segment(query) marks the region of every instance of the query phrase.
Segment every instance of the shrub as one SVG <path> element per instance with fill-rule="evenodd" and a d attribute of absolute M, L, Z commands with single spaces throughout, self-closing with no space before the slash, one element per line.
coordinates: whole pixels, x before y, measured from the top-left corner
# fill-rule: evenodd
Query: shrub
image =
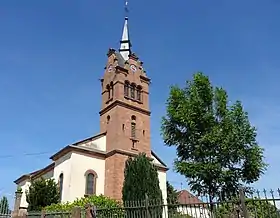
<path fill-rule="evenodd" d="M 118 201 L 114 200 L 102 195 L 98 196 L 91 196 L 83 198 L 77 199 L 73 202 L 72 203 L 68 202 L 64 203 L 53 204 L 49 206 L 47 206 L 43 209 L 47 212 L 71 212 L 73 208 L 78 207 L 84 208 L 88 205 L 96 206 L 100 211 L 105 211 L 103 210 L 112 211 L 117 210 L 121 208 L 121 204 Z"/>
<path fill-rule="evenodd" d="M 280 213 L 277 207 L 272 204 L 273 203 L 265 200 L 255 199 L 247 199 L 246 202 L 247 210 L 250 217 L 266 218 L 268 217 L 272 218 L 276 218 L 280 217 Z M 226 203 L 221 205 L 220 205 L 215 212 L 215 217 L 218 218 L 226 218 L 237 217 L 237 210 L 240 206 L 236 204 L 230 204 Z M 238 202 L 236 199 L 236 203 Z"/>

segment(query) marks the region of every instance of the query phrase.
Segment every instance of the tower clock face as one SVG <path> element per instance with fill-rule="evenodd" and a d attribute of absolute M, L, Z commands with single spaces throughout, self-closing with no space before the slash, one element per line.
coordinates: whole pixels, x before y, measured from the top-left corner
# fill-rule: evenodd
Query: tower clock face
<path fill-rule="evenodd" d="M 113 68 L 113 66 L 111 64 L 108 68 L 108 72 L 112 72 Z"/>
<path fill-rule="evenodd" d="M 130 68 L 134 73 L 137 69 L 137 67 L 136 66 L 132 64 L 131 66 L 130 64 Z"/>

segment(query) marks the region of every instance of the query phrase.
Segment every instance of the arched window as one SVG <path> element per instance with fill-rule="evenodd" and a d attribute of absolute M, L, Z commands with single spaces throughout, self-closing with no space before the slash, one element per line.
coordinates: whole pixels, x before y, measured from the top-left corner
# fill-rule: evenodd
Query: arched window
<path fill-rule="evenodd" d="M 135 122 L 136 121 L 136 117 L 137 116 L 133 115 L 131 116 L 131 120 Z"/>
<path fill-rule="evenodd" d="M 129 82 L 127 81 L 125 81 L 124 88 L 124 96 L 128 97 L 129 95 Z"/>
<path fill-rule="evenodd" d="M 86 182 L 85 193 L 86 196 L 92 195 L 96 194 L 96 186 L 97 174 L 92 170 L 88 170 L 85 175 Z"/>
<path fill-rule="evenodd" d="M 131 88 L 130 92 L 131 90 L 130 96 L 133 100 L 135 97 L 135 84 L 133 84 L 132 83 Z"/>
<path fill-rule="evenodd" d="M 139 101 L 141 101 L 141 91 L 142 87 L 141 86 L 137 86 L 136 95 L 136 99 Z"/>
<path fill-rule="evenodd" d="M 87 179 L 86 186 L 87 184 L 86 189 L 86 194 L 89 195 L 93 195 L 94 193 L 94 175 L 93 173 L 89 173 L 87 176 Z"/>
<path fill-rule="evenodd" d="M 108 99 L 112 98 L 111 97 L 111 93 L 110 90 L 111 92 L 110 87 L 108 84 L 106 87 L 108 94 Z"/>
<path fill-rule="evenodd" d="M 63 181 L 64 177 L 62 172 L 59 177 L 59 186 L 60 200 L 62 200 L 63 185 Z"/>

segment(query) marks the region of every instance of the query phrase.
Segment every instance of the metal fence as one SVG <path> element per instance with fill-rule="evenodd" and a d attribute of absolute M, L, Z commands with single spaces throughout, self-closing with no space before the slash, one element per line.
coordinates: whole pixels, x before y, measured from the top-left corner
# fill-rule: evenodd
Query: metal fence
<path fill-rule="evenodd" d="M 279 189 L 275 191 L 269 190 L 256 191 L 245 194 L 241 189 L 239 194 L 226 200 L 221 200 L 221 197 L 217 197 L 210 203 L 208 197 L 197 197 L 189 194 L 185 199 L 180 198 L 180 202 L 164 202 L 161 200 L 152 200 L 147 198 L 142 201 L 134 201 L 124 202 L 121 207 L 111 208 L 97 208 L 93 205 L 87 209 L 77 208 L 79 212 L 75 214 L 75 210 L 67 212 L 62 212 L 44 213 L 42 217 L 50 218 L 131 218 L 280 218 L 280 213 L 279 209 L 280 203 L 280 191 Z M 34 218 L 39 218 L 43 213 L 35 213 L 29 212 L 27 217 Z"/>
<path fill-rule="evenodd" d="M 43 213 L 43 217 L 46 218 L 71 218 L 72 216 L 71 217 L 71 212 L 50 212 L 46 213 Z M 30 218 L 41 218 L 42 216 L 42 212 L 28 212 L 27 217 Z"/>
<path fill-rule="evenodd" d="M 279 209 L 280 203 L 280 190 L 274 191 L 271 190 L 255 191 L 245 195 L 241 189 L 239 194 L 227 200 L 222 200 L 218 197 L 210 203 L 208 197 L 203 197 L 199 198 L 194 196 L 188 196 L 183 203 L 163 203 L 162 201 L 154 200 L 135 201 L 125 202 L 121 208 L 102 208 L 92 209 L 92 217 L 100 218 L 111 217 L 143 218 L 280 218 L 280 213 Z"/>

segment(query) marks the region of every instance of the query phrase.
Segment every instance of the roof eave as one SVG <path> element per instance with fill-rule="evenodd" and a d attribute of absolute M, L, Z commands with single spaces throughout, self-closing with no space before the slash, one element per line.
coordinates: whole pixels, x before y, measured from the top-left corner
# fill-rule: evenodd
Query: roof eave
<path fill-rule="evenodd" d="M 160 159 L 156 153 L 152 150 L 151 153 L 164 167 L 167 167 L 167 165 Z"/>

